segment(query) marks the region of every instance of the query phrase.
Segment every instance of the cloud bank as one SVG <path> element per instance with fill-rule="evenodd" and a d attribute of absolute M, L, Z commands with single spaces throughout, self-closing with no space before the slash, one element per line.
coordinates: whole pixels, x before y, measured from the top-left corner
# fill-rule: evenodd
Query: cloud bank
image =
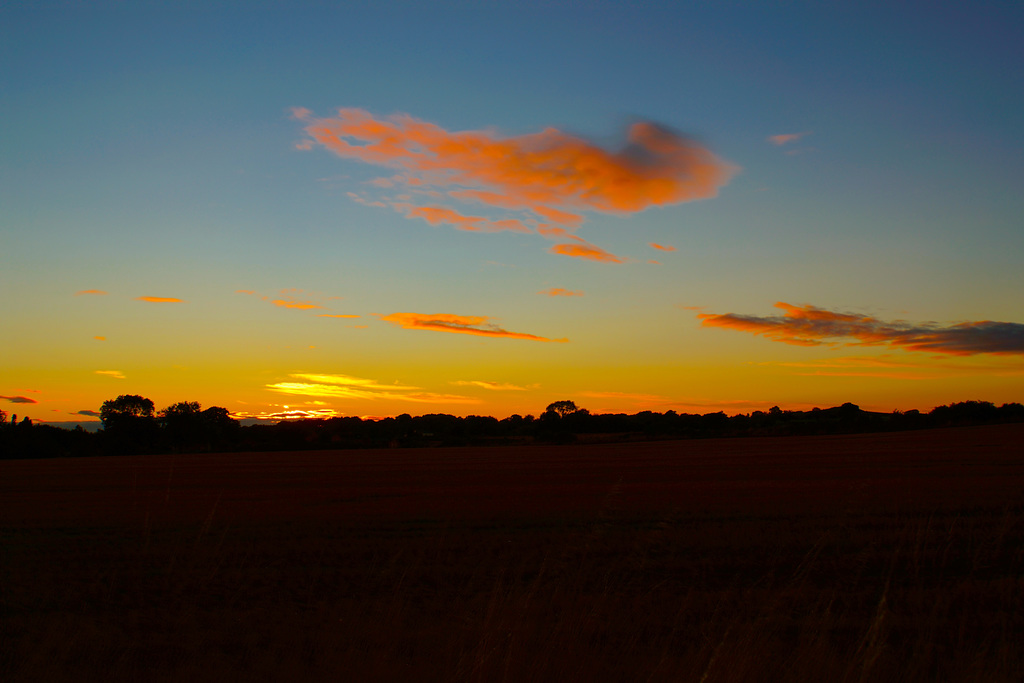
<path fill-rule="evenodd" d="M 785 312 L 780 316 L 756 316 L 736 314 L 698 314 L 703 326 L 739 330 L 784 343 L 807 346 L 829 345 L 864 346 L 888 346 L 916 352 L 928 352 L 962 356 L 979 354 L 1024 355 L 1024 324 L 992 321 L 966 322 L 946 325 L 900 321 L 886 322 L 870 316 L 834 312 L 808 305 L 800 306 L 779 302 L 774 305 Z M 844 339 L 857 340 L 850 342 L 835 341 Z"/>
<path fill-rule="evenodd" d="M 452 314 L 425 314 L 401 312 L 380 316 L 380 319 L 400 326 L 405 329 L 428 330 L 484 336 L 531 340 L 536 341 L 565 343 L 568 339 L 552 339 L 535 335 L 508 331 L 492 323 L 488 323 L 489 318 L 485 316 L 464 316 Z"/>
<path fill-rule="evenodd" d="M 433 224 L 447 223 L 463 230 L 537 232 L 553 225 L 575 230 L 584 222 L 583 211 L 629 214 L 655 207 L 714 197 L 737 170 L 694 141 L 651 122 L 638 122 L 629 127 L 619 149 L 607 150 L 581 138 L 550 127 L 536 133 L 506 137 L 492 130 L 451 131 L 404 114 L 380 117 L 358 108 L 341 108 L 334 117 L 317 118 L 307 109 L 295 108 L 293 116 L 304 123 L 308 138 L 297 145 L 301 149 L 324 148 L 341 157 L 398 170 L 398 174 L 368 182 L 375 192 L 402 186 L 408 193 L 394 198 L 386 195 L 371 199 L 352 192 L 353 199 L 370 206 L 389 206 L 411 218 L 419 218 Z M 447 205 L 411 203 L 413 195 L 483 205 L 495 210 L 518 212 L 517 217 L 498 219 L 466 214 Z M 609 263 L 624 262 L 595 247 L 585 249 L 571 245 L 557 245 L 553 253 Z"/>

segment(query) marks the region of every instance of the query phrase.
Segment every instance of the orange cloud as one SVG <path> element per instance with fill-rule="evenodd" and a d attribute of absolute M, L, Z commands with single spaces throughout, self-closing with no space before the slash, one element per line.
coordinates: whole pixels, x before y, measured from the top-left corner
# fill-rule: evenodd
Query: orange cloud
<path fill-rule="evenodd" d="M 152 303 L 185 303 L 185 301 L 178 298 L 168 297 L 162 297 L 142 296 L 144 297 L 139 297 L 135 300 Z"/>
<path fill-rule="evenodd" d="M 551 221 L 565 225 L 576 226 L 580 225 L 584 221 L 581 215 L 558 210 L 540 205 L 535 205 L 530 208 L 538 214 Z"/>
<path fill-rule="evenodd" d="M 94 372 L 96 374 L 108 376 L 119 379 L 125 379 L 125 375 L 121 371 L 113 370 L 99 370 Z"/>
<path fill-rule="evenodd" d="M 548 251 L 554 253 L 572 257 L 608 263 L 624 263 L 624 260 L 594 245 L 581 240 L 578 242 L 557 244 L 551 247 Z"/>
<path fill-rule="evenodd" d="M 568 290 L 563 288 L 551 288 L 538 292 L 538 294 L 549 296 L 549 297 L 564 296 L 568 297 L 583 296 L 585 292 Z"/>
<path fill-rule="evenodd" d="M 452 314 L 424 314 L 400 312 L 384 316 L 380 316 L 381 320 L 387 321 L 406 329 L 430 330 L 483 336 L 512 338 L 548 342 L 567 342 L 567 339 L 552 339 L 524 333 L 510 332 L 487 322 L 490 318 L 483 316 L 463 316 Z"/>
<path fill-rule="evenodd" d="M 692 141 L 650 122 L 634 123 L 629 129 L 624 147 L 613 153 L 551 127 L 539 133 L 501 139 L 494 131 L 449 132 L 440 127 L 403 114 L 380 119 L 361 109 L 341 108 L 336 117 L 315 119 L 306 111 L 294 110 L 295 117 L 308 122 L 305 130 L 312 140 L 342 157 L 358 159 L 368 163 L 405 169 L 430 184 L 480 184 L 527 203 L 549 206 L 577 206 L 595 210 L 632 212 L 658 205 L 664 205 L 716 196 L 718 188 L 727 183 L 735 169 Z"/>
<path fill-rule="evenodd" d="M 93 339 L 96 340 L 101 341 L 105 341 L 107 337 L 103 336 L 94 336 Z"/>
<path fill-rule="evenodd" d="M 276 306 L 291 309 L 306 310 L 323 308 L 323 307 L 308 301 L 296 301 L 292 299 L 278 299 L 271 302 Z"/>
<path fill-rule="evenodd" d="M 490 220 L 484 217 L 474 216 L 465 216 L 451 209 L 431 206 L 432 207 L 409 207 L 406 215 L 410 218 L 422 218 L 432 225 L 443 223 L 451 224 L 462 230 L 494 232 L 505 230 L 510 230 L 518 232 L 532 232 L 529 228 L 517 219 Z"/>
<path fill-rule="evenodd" d="M 234 419 L 248 419 L 272 421 L 282 421 L 312 419 L 326 419 L 343 416 L 343 414 L 331 408 L 315 409 L 291 409 L 287 407 L 282 411 L 238 411 L 230 414 Z"/>
<path fill-rule="evenodd" d="M 382 399 L 424 403 L 479 403 L 478 399 L 465 396 L 424 392 L 419 387 L 397 384 L 385 384 L 369 379 L 333 374 L 294 374 L 289 377 L 303 381 L 293 382 L 281 382 L 267 385 L 268 389 L 280 393 L 325 398 L 372 400 Z"/>
<path fill-rule="evenodd" d="M 672 252 L 677 251 L 675 247 L 667 245 L 663 245 L 651 242 L 653 243 L 649 243 L 649 246 L 657 250 L 668 252 Z"/>
<path fill-rule="evenodd" d="M 466 201 L 474 201 L 506 209 L 528 209 L 541 216 L 556 223 L 573 226 L 579 226 L 583 221 L 583 216 L 538 204 L 528 205 L 519 199 L 498 193 L 479 190 L 454 190 L 448 192 L 449 196 Z"/>
<path fill-rule="evenodd" d="M 102 290 L 91 289 L 87 290 L 81 290 L 75 293 L 75 296 L 88 295 L 106 295 L 109 293 Z"/>
<path fill-rule="evenodd" d="M 577 227 L 584 221 L 579 211 L 633 213 L 654 207 L 714 197 L 737 170 L 694 141 L 651 122 L 638 122 L 629 127 L 620 149 L 608 150 L 552 127 L 529 135 L 503 137 L 492 130 L 452 132 L 404 114 L 379 118 L 359 108 L 341 108 L 334 117 L 316 118 L 307 109 L 295 108 L 292 116 L 304 122 L 308 139 L 297 146 L 307 150 L 319 145 L 342 157 L 401 170 L 403 174 L 370 182 L 383 190 L 399 182 L 422 188 L 416 192 L 438 194 L 427 187 L 458 187 L 447 192 L 452 199 L 480 203 L 500 209 L 529 212 L 555 224 Z M 466 230 L 511 230 L 527 232 L 533 218 L 496 220 L 480 216 L 466 216 L 450 208 L 400 206 L 401 197 L 375 202 L 352 192 L 352 198 L 365 204 L 393 206 L 411 218 L 421 218 L 433 224 L 444 223 Z M 580 249 L 564 249 L 557 252 L 576 256 Z"/>
<path fill-rule="evenodd" d="M 253 290 L 249 290 L 239 289 L 240 290 L 235 290 L 235 293 L 250 295 L 254 295 L 257 293 Z"/>
<path fill-rule="evenodd" d="M 857 342 L 845 342 L 845 346 L 890 346 L 911 351 L 961 355 L 987 354 L 1006 355 L 1024 355 L 1024 324 L 990 321 L 967 322 L 943 326 L 932 323 L 885 322 L 869 316 L 833 312 L 807 305 L 796 306 L 781 302 L 774 305 L 785 311 L 784 315 L 763 317 L 733 314 L 698 314 L 703 326 L 735 329 L 789 344 L 809 346 L 840 344 L 839 339 L 855 339 Z"/>
<path fill-rule="evenodd" d="M 791 142 L 794 142 L 811 133 L 807 131 L 805 132 L 790 134 L 782 134 L 770 136 L 766 139 L 770 142 L 778 146 L 784 145 Z"/>
<path fill-rule="evenodd" d="M 535 227 L 538 233 L 546 238 L 551 239 L 565 238 L 572 239 L 579 241 L 583 241 L 582 239 L 576 236 L 566 229 L 558 226 L 551 226 L 547 224 L 540 223 Z"/>

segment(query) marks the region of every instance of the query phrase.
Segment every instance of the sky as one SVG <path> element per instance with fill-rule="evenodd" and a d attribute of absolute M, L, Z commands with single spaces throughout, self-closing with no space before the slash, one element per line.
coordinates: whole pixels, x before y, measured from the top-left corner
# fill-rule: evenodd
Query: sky
<path fill-rule="evenodd" d="M 94 421 L 103 401 L 128 393 L 152 398 L 158 410 L 183 400 L 227 408 L 238 417 L 540 414 L 550 402 L 569 399 L 593 412 L 803 410 L 852 402 L 869 411 L 922 410 L 960 400 L 1024 402 L 1024 8 L 1017 3 L 496 3 L 209 3 L 7 2 L 0 11 L 0 330 L 0 410 L 42 422 Z"/>

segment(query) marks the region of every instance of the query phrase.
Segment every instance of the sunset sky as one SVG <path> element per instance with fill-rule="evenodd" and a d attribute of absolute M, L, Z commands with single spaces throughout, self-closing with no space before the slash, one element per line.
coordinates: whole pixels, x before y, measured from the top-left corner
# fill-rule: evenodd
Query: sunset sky
<path fill-rule="evenodd" d="M 46 423 L 95 419 L 102 402 L 122 394 L 146 395 L 159 409 L 185 399 L 227 408 L 240 418 L 292 415 L 539 414 L 550 401 L 568 399 L 595 412 L 745 412 L 857 403 L 865 410 L 923 409 L 955 401 L 1024 402 L 1024 11 L 1018 3 L 847 3 L 848 7 L 730 3 L 530 3 L 377 3 L 333 9 L 296 3 L 141 3 L 41 3 L 0 9 L 2 116 L 0 165 L 0 409 Z"/>

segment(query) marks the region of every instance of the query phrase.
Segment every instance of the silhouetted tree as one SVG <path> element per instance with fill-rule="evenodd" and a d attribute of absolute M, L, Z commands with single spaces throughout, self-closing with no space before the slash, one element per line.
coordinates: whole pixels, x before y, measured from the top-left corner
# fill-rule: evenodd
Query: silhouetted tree
<path fill-rule="evenodd" d="M 164 431 L 164 437 L 174 450 L 185 450 L 196 447 L 202 439 L 203 426 L 201 416 L 201 406 L 198 402 L 190 401 L 183 401 L 172 405 L 159 412 L 159 422 Z"/>
<path fill-rule="evenodd" d="M 106 401 L 101 405 L 100 418 L 105 430 L 115 426 L 118 422 L 152 418 L 154 414 L 154 405 L 152 400 L 136 395 L 120 395 L 115 399 Z"/>
<path fill-rule="evenodd" d="M 545 412 L 552 412 L 558 414 L 560 418 L 575 412 L 579 409 L 573 401 L 564 400 L 554 402 L 548 405 Z"/>
<path fill-rule="evenodd" d="M 122 395 L 115 399 L 106 401 L 101 405 L 100 416 L 109 449 L 116 454 L 144 453 L 152 449 L 158 434 L 158 425 L 154 416 L 154 405 L 152 400 L 136 395 Z"/>

